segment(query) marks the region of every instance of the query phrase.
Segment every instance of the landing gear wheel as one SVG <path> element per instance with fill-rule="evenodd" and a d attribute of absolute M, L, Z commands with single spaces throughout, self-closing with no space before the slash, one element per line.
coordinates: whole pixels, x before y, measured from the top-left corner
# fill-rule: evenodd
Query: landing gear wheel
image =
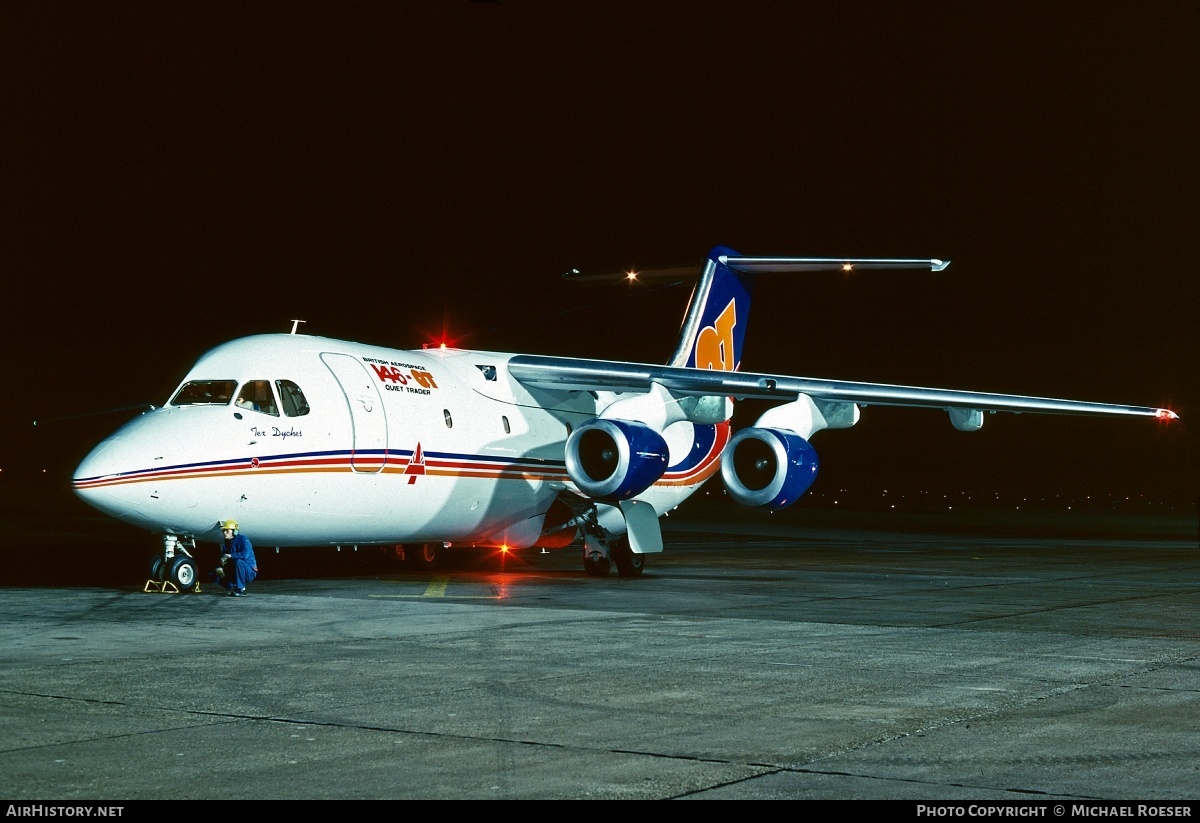
<path fill-rule="evenodd" d="M 584 569 L 587 575 L 592 576 L 600 577 L 608 575 L 610 570 L 610 562 L 609 558 L 601 556 L 591 557 L 585 555 L 583 561 Z"/>
<path fill-rule="evenodd" d="M 634 553 L 631 548 L 627 536 L 623 536 L 614 544 L 610 548 L 610 555 L 620 577 L 627 578 L 641 576 L 645 563 L 645 555 Z"/>
<path fill-rule="evenodd" d="M 164 581 L 165 577 L 165 559 L 160 555 L 154 557 L 149 564 L 149 580 L 160 583 Z"/>
<path fill-rule="evenodd" d="M 432 570 L 439 565 L 442 547 L 438 544 L 424 544 L 414 547 L 405 547 L 405 558 L 413 568 L 424 570 Z"/>
<path fill-rule="evenodd" d="M 191 591 L 197 583 L 197 568 L 193 558 L 186 556 L 177 556 L 171 562 L 167 579 L 176 585 L 180 591 Z"/>

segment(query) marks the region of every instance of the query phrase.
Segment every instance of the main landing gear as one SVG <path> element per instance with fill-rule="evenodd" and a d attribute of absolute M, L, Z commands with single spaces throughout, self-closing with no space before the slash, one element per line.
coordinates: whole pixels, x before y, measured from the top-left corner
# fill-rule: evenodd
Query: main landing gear
<path fill-rule="evenodd" d="M 414 569 L 427 571 L 435 569 L 441 564 L 443 544 L 435 543 L 427 544 L 403 545 L 396 545 L 392 550 L 393 555 L 407 566 Z"/>
<path fill-rule="evenodd" d="M 631 548 L 627 535 L 623 535 L 610 547 L 610 555 L 613 563 L 616 567 L 619 576 L 627 578 L 640 576 L 644 569 L 646 555 L 634 553 Z"/>
<path fill-rule="evenodd" d="M 584 570 L 587 575 L 600 577 L 608 575 L 614 565 L 619 576 L 625 578 L 639 577 L 642 573 L 645 565 L 645 555 L 633 553 L 626 533 L 616 537 L 605 535 L 606 539 L 594 537 L 590 534 L 585 535 L 583 560 Z"/>
<path fill-rule="evenodd" d="M 614 566 L 621 578 L 641 577 L 645 566 L 645 553 L 634 552 L 629 537 L 629 530 L 637 526 L 644 535 L 648 531 L 654 536 L 649 551 L 661 553 L 662 549 L 655 510 L 649 504 L 626 501 L 619 506 L 620 514 L 625 520 L 627 528 L 619 534 L 612 531 L 611 516 L 605 525 L 601 525 L 601 517 L 596 503 L 582 498 L 570 492 L 562 492 L 554 502 L 554 506 L 547 515 L 547 523 L 542 537 L 558 540 L 565 529 L 572 529 L 583 542 L 583 567 L 587 576 L 606 577 Z M 647 544 L 644 536 L 639 545 L 645 552 Z M 549 545 L 566 546 L 572 540 Z M 607 509 L 619 508 L 608 505 Z"/>
<path fill-rule="evenodd" d="M 201 591 L 195 554 L 196 550 L 194 537 L 181 538 L 175 535 L 168 534 L 163 536 L 163 551 L 150 560 L 149 576 L 143 588 L 143 592 L 170 593 L 193 592 L 197 593 Z"/>

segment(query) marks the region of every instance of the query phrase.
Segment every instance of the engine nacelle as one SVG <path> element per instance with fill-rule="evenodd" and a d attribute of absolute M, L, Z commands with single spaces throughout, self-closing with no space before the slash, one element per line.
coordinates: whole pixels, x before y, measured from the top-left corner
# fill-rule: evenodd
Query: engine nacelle
<path fill-rule="evenodd" d="M 668 446 L 660 433 L 642 424 L 626 420 L 594 419 L 576 429 L 567 440 L 565 459 L 568 474 L 581 492 L 596 500 L 616 502 L 632 498 L 648 488 L 661 477 L 668 464 Z"/>
<path fill-rule="evenodd" d="M 819 461 L 816 452 L 808 441 L 792 431 L 771 428 L 749 427 L 740 431 L 730 440 L 721 457 L 722 478 L 729 493 L 738 503 L 752 508 L 778 510 L 792 505 L 815 481 Z"/>

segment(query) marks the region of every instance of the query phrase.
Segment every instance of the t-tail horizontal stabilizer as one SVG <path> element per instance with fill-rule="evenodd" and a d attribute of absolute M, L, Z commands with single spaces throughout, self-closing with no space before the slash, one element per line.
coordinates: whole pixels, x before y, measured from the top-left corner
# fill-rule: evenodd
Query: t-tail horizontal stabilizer
<path fill-rule="evenodd" d="M 807 257 L 755 257 L 735 255 L 718 255 L 716 259 L 733 270 L 742 273 L 770 273 L 875 270 L 907 270 L 927 268 L 936 272 L 944 271 L 951 262 L 933 258 L 841 258 Z M 675 267 L 663 269 L 635 270 L 597 274 L 589 274 L 573 269 L 563 274 L 564 279 L 580 282 L 596 282 L 630 280 L 642 281 L 672 279 L 681 279 L 698 276 L 701 271 L 693 267 Z"/>
<path fill-rule="evenodd" d="M 798 257 L 757 257 L 722 255 L 718 259 L 734 271 L 746 273 L 789 272 L 798 271 L 839 271 L 928 268 L 932 271 L 944 271 L 951 262 L 938 259 L 906 258 L 820 258 Z"/>

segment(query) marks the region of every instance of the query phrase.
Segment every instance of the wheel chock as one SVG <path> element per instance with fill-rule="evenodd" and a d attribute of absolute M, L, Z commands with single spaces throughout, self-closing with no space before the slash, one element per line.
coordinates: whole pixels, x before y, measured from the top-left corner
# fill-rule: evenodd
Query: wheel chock
<path fill-rule="evenodd" d="M 146 581 L 143 588 L 143 593 L 183 593 L 173 581 L 158 581 L 151 578 Z M 201 583 L 198 580 L 190 591 L 192 593 L 198 594 L 202 593 Z"/>

